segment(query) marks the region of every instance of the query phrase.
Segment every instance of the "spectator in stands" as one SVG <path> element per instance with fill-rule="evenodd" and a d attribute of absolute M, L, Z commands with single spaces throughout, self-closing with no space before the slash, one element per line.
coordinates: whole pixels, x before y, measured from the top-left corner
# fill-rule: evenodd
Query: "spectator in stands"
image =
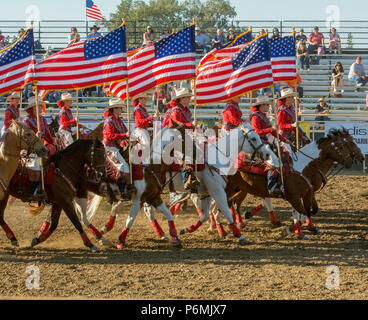
<path fill-rule="evenodd" d="M 0 49 L 4 48 L 6 46 L 5 42 L 5 38 L 2 34 L 2 32 L 0 29 Z"/>
<path fill-rule="evenodd" d="M 226 44 L 226 40 L 224 35 L 222 29 L 217 29 L 217 31 L 212 40 L 212 48 L 217 48 L 225 44 Z"/>
<path fill-rule="evenodd" d="M 210 38 L 206 35 L 202 33 L 199 27 L 196 27 L 195 30 L 195 38 L 196 48 L 199 49 L 203 49 L 203 52 L 206 53 L 210 50 L 209 41 L 210 43 Z"/>
<path fill-rule="evenodd" d="M 348 77 L 349 81 L 354 82 L 356 86 L 356 91 L 359 91 L 359 88 L 365 85 L 368 81 L 365 74 L 365 70 L 363 65 L 361 62 L 362 59 L 359 55 L 356 59 L 356 62 L 351 65 Z"/>
<path fill-rule="evenodd" d="M 340 35 L 336 33 L 336 29 L 334 28 L 332 28 L 329 37 L 329 45 L 330 53 L 331 53 L 335 50 L 337 50 L 340 55 L 341 53 L 341 42 Z"/>
<path fill-rule="evenodd" d="M 233 28 L 231 28 L 233 27 L 229 28 L 227 36 L 227 42 L 231 42 L 235 40 L 236 36 Z"/>
<path fill-rule="evenodd" d="M 98 28 L 95 24 L 94 26 L 90 28 L 91 32 L 88 36 L 88 39 L 96 38 L 97 37 L 101 37 L 102 35 L 102 34 L 98 32 L 99 28 L 99 26 Z"/>
<path fill-rule="evenodd" d="M 25 32 L 25 31 L 22 27 L 20 30 L 19 28 L 18 35 L 18 40 L 21 36 L 22 38 L 22 36 Z"/>
<path fill-rule="evenodd" d="M 80 41 L 80 36 L 77 31 L 77 28 L 76 27 L 72 27 L 71 29 L 71 33 L 69 34 L 68 41 L 68 46 L 74 43 L 76 43 Z"/>
<path fill-rule="evenodd" d="M 315 114 L 328 114 L 330 113 L 330 109 L 325 100 L 323 99 L 325 98 L 321 98 L 318 100 L 318 104 L 315 109 Z M 315 121 L 329 121 L 330 119 L 329 117 L 325 116 L 317 116 L 315 119 Z M 320 125 L 322 125 L 322 123 L 317 124 Z"/>
<path fill-rule="evenodd" d="M 332 72 L 332 80 L 331 84 L 334 93 L 337 92 L 338 89 L 342 91 L 340 92 L 343 93 L 344 91 L 344 70 L 342 65 L 341 62 L 336 62 L 336 63 Z"/>
<path fill-rule="evenodd" d="M 296 53 L 297 59 L 297 65 L 299 70 L 304 69 L 310 70 L 309 55 L 307 51 L 306 44 L 305 42 L 301 41 L 299 41 L 297 47 L 297 55 Z"/>
<path fill-rule="evenodd" d="M 308 38 L 308 44 L 309 42 L 308 50 L 308 54 L 310 55 L 316 51 L 317 51 L 317 54 L 323 54 L 325 53 L 325 49 L 324 38 L 323 34 L 319 32 L 319 28 L 316 26 L 314 29 L 313 33 L 310 34 Z M 319 64 L 319 58 L 317 58 L 313 60 L 315 64 Z"/>
<path fill-rule="evenodd" d="M 300 29 L 299 33 L 300 34 L 296 35 L 296 45 L 299 46 L 297 45 L 301 42 L 305 44 L 307 43 L 307 37 L 304 33 L 304 29 Z"/>
<path fill-rule="evenodd" d="M 281 37 L 280 32 L 279 34 L 279 29 L 275 27 L 273 30 L 273 34 L 271 38 L 273 40 L 280 39 Z"/>
<path fill-rule="evenodd" d="M 165 39 L 169 37 L 170 35 L 169 30 L 168 28 L 164 28 L 162 32 L 161 39 Z"/>
<path fill-rule="evenodd" d="M 262 27 L 262 30 L 261 28 L 258 34 L 258 36 L 260 36 L 264 34 L 265 32 L 265 31 Z"/>
<path fill-rule="evenodd" d="M 44 60 L 48 58 L 52 53 L 51 47 L 49 46 L 47 46 L 45 54 L 42 56 L 42 60 Z"/>
<path fill-rule="evenodd" d="M 147 26 L 146 31 L 143 35 L 143 44 L 144 46 L 149 44 L 153 43 L 155 38 L 154 33 L 154 31 L 151 26 Z"/>
<path fill-rule="evenodd" d="M 166 112 L 166 104 L 170 102 L 170 97 L 167 92 L 167 86 L 165 85 L 163 85 L 158 87 L 158 109 L 160 113 L 162 113 Z M 156 89 L 153 93 L 152 98 L 154 105 L 153 107 L 156 108 L 157 102 L 157 94 Z"/>
<path fill-rule="evenodd" d="M 368 111 L 368 91 L 365 92 L 367 92 L 366 97 L 366 106 L 365 111 Z"/>

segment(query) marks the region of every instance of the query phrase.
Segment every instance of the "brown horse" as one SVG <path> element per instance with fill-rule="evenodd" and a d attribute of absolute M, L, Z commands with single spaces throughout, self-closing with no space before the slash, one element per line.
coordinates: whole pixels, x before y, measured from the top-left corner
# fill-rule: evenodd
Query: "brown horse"
<path fill-rule="evenodd" d="M 351 167 L 353 162 L 360 162 L 364 159 L 358 147 L 346 130 L 333 130 L 326 137 L 319 140 L 315 143 L 313 143 L 300 150 L 300 152 L 295 154 L 294 169 L 302 172 L 303 176 L 305 176 L 311 184 L 314 192 L 321 191 L 327 182 L 327 174 L 336 162 L 347 169 Z M 287 233 L 294 231 L 298 238 L 307 239 L 300 230 L 301 223 L 298 214 L 294 212 L 295 222 L 287 231 Z M 241 204 L 247 195 L 246 193 L 238 194 L 234 202 L 235 210 L 239 214 Z M 307 217 L 306 220 L 308 230 L 315 234 L 320 234 L 319 230 L 312 222 L 311 217 Z M 262 209 L 262 206 L 258 206 L 252 213 L 246 213 L 246 219 L 254 216 L 258 211 Z M 275 225 L 275 218 L 272 214 L 272 202 L 269 206 L 271 222 Z M 300 214 L 302 212 L 295 208 Z M 313 206 L 317 207 L 316 202 Z M 313 214 L 317 213 L 314 210 Z"/>
<path fill-rule="evenodd" d="M 21 150 L 34 151 L 39 157 L 47 157 L 49 151 L 37 137 L 33 131 L 23 124 L 13 120 L 8 130 L 2 138 L 0 150 L 0 200 L 4 198 L 8 186 L 17 168 L 19 160 L 21 156 Z"/>
<path fill-rule="evenodd" d="M 98 140 L 94 141 L 90 140 L 78 140 L 64 150 L 56 152 L 47 162 L 45 166 L 45 172 L 47 169 L 54 170 L 53 181 L 46 182 L 45 186 L 48 202 L 52 204 L 51 213 L 51 226 L 48 222 L 43 224 L 39 236 L 32 240 L 32 247 L 44 241 L 54 232 L 57 227 L 62 209 L 79 232 L 85 245 L 93 251 L 99 250 L 93 245 L 84 231 L 76 213 L 73 202 L 75 197 L 82 198 L 87 198 L 87 182 L 86 167 L 90 167 L 104 170 L 105 162 L 105 151 L 103 145 Z M 0 203 L 0 222 L 4 223 L 3 217 L 9 194 L 21 199 L 23 201 L 28 201 L 28 188 L 26 183 L 20 183 L 14 182 L 7 190 L 5 197 Z M 13 245 L 18 246 L 18 241 L 12 232 L 7 235 Z M 91 224 L 91 228 L 96 229 Z"/>

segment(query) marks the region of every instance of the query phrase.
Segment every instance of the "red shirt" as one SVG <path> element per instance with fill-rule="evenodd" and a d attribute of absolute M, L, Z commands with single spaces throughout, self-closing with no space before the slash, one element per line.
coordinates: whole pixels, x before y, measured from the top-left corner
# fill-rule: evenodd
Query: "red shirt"
<path fill-rule="evenodd" d="M 223 126 L 225 130 L 231 130 L 239 126 L 243 121 L 241 117 L 242 117 L 242 113 L 240 109 L 239 108 L 238 103 L 234 102 L 235 101 L 230 101 L 225 105 L 223 113 Z"/>
<path fill-rule="evenodd" d="M 3 128 L 6 129 L 11 125 L 13 119 L 16 120 L 18 120 L 20 115 L 19 114 L 19 109 L 12 104 L 10 104 L 7 108 L 5 112 L 5 117 L 4 121 Z"/>
<path fill-rule="evenodd" d="M 62 107 L 59 113 L 60 125 L 60 129 L 62 129 L 70 131 L 72 126 L 76 126 L 77 124 L 76 119 L 74 119 L 71 111 L 69 107 L 63 106 L 65 107 Z"/>
<path fill-rule="evenodd" d="M 275 137 L 277 137 L 277 131 L 272 128 L 272 124 L 271 123 L 267 117 L 266 113 L 262 113 L 258 109 L 251 114 L 251 123 L 252 127 L 260 137 L 270 134 L 274 136 Z M 254 110 L 253 108 L 252 111 Z"/>
<path fill-rule="evenodd" d="M 162 128 L 164 128 L 168 126 L 169 126 L 170 122 L 170 115 L 172 110 L 172 106 L 169 104 L 167 104 L 167 109 L 169 109 L 165 112 L 162 124 Z"/>
<path fill-rule="evenodd" d="M 324 37 L 322 33 L 318 33 L 316 36 L 314 33 L 314 32 L 310 34 L 308 39 L 312 44 L 317 43 L 317 45 L 321 45 L 322 43 L 322 39 L 324 39 Z"/>
<path fill-rule="evenodd" d="M 135 128 L 147 128 L 152 127 L 152 123 L 153 117 L 149 116 L 149 115 L 144 107 L 139 104 L 135 107 L 134 112 L 135 124 Z"/>
<path fill-rule="evenodd" d="M 283 103 L 282 101 L 278 101 L 279 108 L 277 114 L 279 129 L 282 131 L 287 131 L 296 133 L 296 128 L 291 126 L 296 120 L 295 111 L 291 108 L 293 107 L 286 107 Z M 303 136 L 302 132 L 299 129 L 299 136 Z"/>
<path fill-rule="evenodd" d="M 40 118 L 40 131 L 42 134 L 42 139 L 48 144 L 54 144 L 54 139 L 51 134 L 48 127 L 46 120 L 41 115 Z M 37 133 L 37 120 L 36 116 L 33 112 L 31 108 L 27 110 L 28 115 L 24 118 L 24 123 L 36 133 Z"/>
<path fill-rule="evenodd" d="M 120 143 L 121 141 L 122 140 L 127 139 L 126 135 L 126 131 L 122 123 L 120 118 L 115 116 L 114 114 L 110 114 L 105 120 L 104 124 L 103 135 L 103 142 L 105 146 L 111 146 L 116 147 L 116 142 Z"/>
<path fill-rule="evenodd" d="M 174 124 L 173 121 L 174 121 L 183 125 L 184 127 L 193 129 L 193 126 L 191 122 L 191 112 L 189 108 L 185 107 L 180 104 L 177 104 L 176 106 L 172 108 L 169 118 L 169 125 L 171 128 Z"/>

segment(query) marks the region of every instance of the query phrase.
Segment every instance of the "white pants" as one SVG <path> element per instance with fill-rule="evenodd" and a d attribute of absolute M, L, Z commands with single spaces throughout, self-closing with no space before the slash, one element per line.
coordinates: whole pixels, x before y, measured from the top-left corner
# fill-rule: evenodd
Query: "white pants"
<path fill-rule="evenodd" d="M 73 134 L 69 131 L 61 129 L 59 129 L 58 132 L 62 146 L 64 149 L 70 145 L 74 142 L 72 135 Z"/>
<path fill-rule="evenodd" d="M 126 162 L 120 153 L 118 149 L 119 148 L 107 146 L 105 147 L 107 156 L 110 162 L 121 172 L 125 173 L 129 173 L 129 164 L 127 163 Z"/>

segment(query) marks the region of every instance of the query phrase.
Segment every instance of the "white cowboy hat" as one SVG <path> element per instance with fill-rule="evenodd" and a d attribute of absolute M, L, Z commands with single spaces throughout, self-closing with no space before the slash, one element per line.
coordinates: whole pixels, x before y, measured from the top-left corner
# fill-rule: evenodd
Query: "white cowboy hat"
<path fill-rule="evenodd" d="M 108 110 L 112 108 L 123 108 L 126 106 L 122 103 L 124 102 L 119 98 L 111 98 L 109 101 L 109 105 L 104 108 L 106 110 Z"/>
<path fill-rule="evenodd" d="M 281 97 L 278 99 L 280 100 L 290 97 L 295 97 L 296 95 L 296 94 L 293 90 L 292 88 L 288 87 L 281 89 Z"/>
<path fill-rule="evenodd" d="M 70 93 L 62 93 L 61 95 L 61 99 L 57 101 L 63 101 L 74 100 L 74 99 Z"/>
<path fill-rule="evenodd" d="M 191 94 L 187 88 L 177 88 L 179 89 L 175 90 L 176 92 L 175 97 L 172 99 L 175 100 L 185 97 L 191 97 L 193 96 L 192 92 Z"/>
<path fill-rule="evenodd" d="M 257 96 L 256 103 L 252 106 L 254 107 L 265 104 L 270 105 L 271 103 L 271 102 L 268 96 L 261 95 L 263 96 Z"/>
<path fill-rule="evenodd" d="M 25 106 L 25 110 L 27 110 L 35 105 L 36 105 L 36 98 L 35 96 L 31 96 L 28 100 L 28 104 L 29 105 Z M 50 102 L 46 101 L 42 101 L 38 96 L 38 102 L 39 106 L 43 104 L 47 104 Z"/>
<path fill-rule="evenodd" d="M 7 97 L 7 101 L 9 101 L 14 98 L 19 99 L 21 98 L 20 94 L 17 92 L 12 92 L 11 95 L 10 95 Z"/>
<path fill-rule="evenodd" d="M 141 93 L 137 94 L 138 95 L 132 97 L 132 100 L 135 101 L 136 99 L 143 98 L 149 99 L 149 96 L 145 93 Z"/>

